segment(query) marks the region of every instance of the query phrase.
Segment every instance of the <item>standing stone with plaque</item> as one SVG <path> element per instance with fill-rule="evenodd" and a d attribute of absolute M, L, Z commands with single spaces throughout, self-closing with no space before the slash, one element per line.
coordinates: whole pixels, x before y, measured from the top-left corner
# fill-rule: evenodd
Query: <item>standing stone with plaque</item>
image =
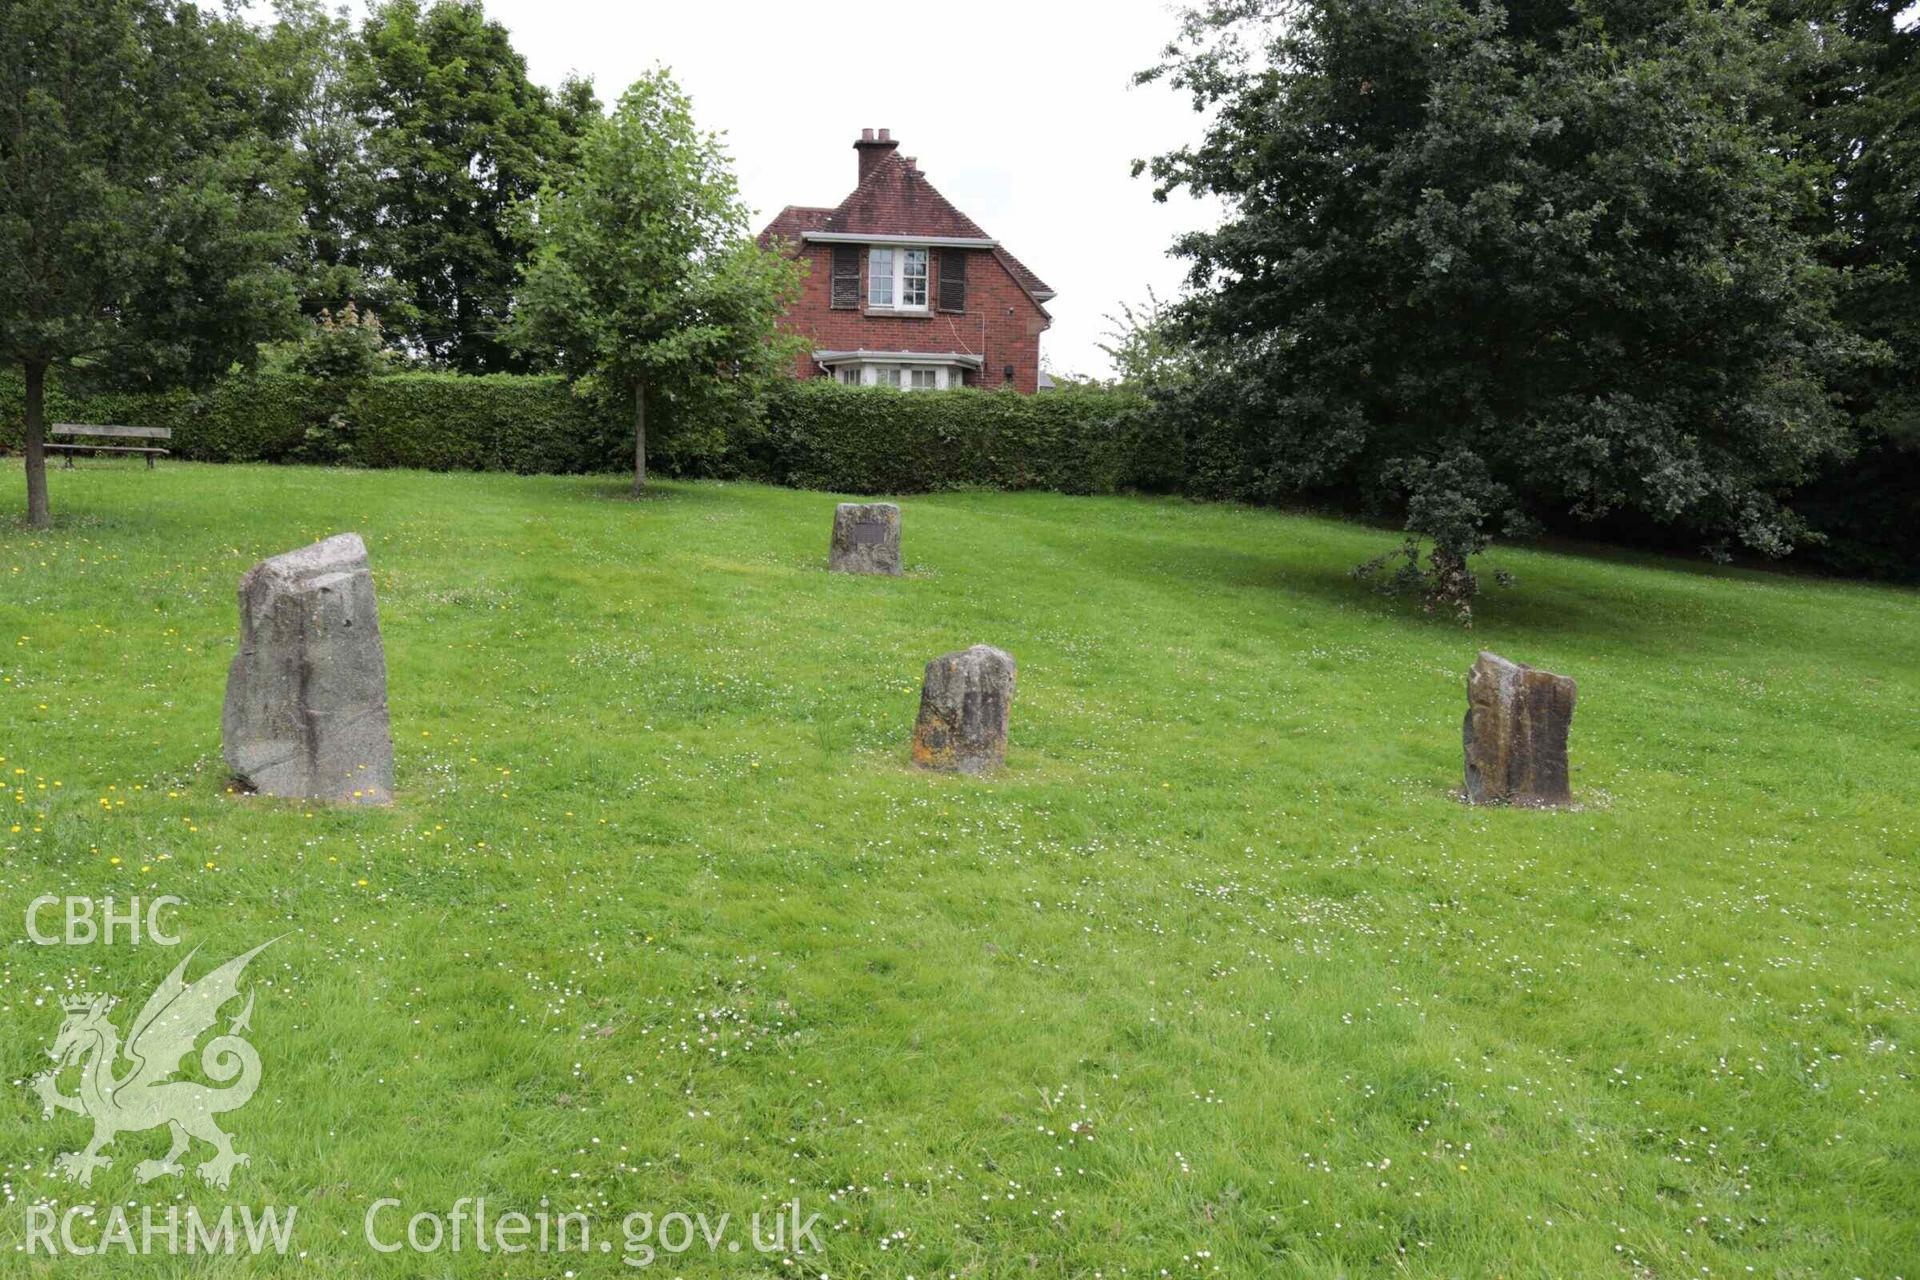
<path fill-rule="evenodd" d="M 897 505 L 889 503 L 844 503 L 836 507 L 830 550 L 829 570 L 837 572 L 899 576 L 902 572 L 900 550 L 900 513 Z"/>

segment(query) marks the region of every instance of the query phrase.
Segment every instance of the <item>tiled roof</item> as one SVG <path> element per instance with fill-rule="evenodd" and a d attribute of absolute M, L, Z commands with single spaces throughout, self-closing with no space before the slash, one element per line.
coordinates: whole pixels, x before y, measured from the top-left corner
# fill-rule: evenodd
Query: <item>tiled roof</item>
<path fill-rule="evenodd" d="M 776 237 L 797 242 L 805 231 L 823 229 L 826 218 L 835 211 L 827 208 L 790 205 L 784 208 L 760 234 L 758 240 L 764 246 L 770 245 Z"/>
<path fill-rule="evenodd" d="M 1002 246 L 996 246 L 993 251 L 996 257 L 1023 286 L 1040 300 L 1052 295 L 1053 291 L 1046 283 Z"/>
<path fill-rule="evenodd" d="M 907 159 L 891 152 L 880 157 L 854 191 L 832 210 L 788 205 L 760 235 L 763 245 L 777 235 L 797 242 L 805 232 L 977 239 L 992 238 L 943 196 Z M 991 252 L 1030 294 L 1045 296 L 1052 292 L 1045 282 L 1004 248 L 996 246 Z"/>
<path fill-rule="evenodd" d="M 882 155 L 859 186 L 831 212 L 820 230 L 846 234 L 912 235 L 985 239 L 986 233 L 950 203 L 922 174 L 897 153 Z"/>

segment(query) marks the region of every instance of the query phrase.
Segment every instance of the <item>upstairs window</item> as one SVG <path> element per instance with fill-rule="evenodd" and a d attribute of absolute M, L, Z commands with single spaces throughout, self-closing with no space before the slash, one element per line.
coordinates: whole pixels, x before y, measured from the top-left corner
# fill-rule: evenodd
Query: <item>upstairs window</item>
<path fill-rule="evenodd" d="M 868 254 L 868 306 L 879 309 L 924 311 L 928 308 L 930 252 L 924 248 L 872 247 Z"/>
<path fill-rule="evenodd" d="M 898 292 L 901 307 L 925 310 L 928 303 L 928 281 L 929 251 L 925 249 L 905 249 L 900 253 L 901 271 L 901 286 Z"/>

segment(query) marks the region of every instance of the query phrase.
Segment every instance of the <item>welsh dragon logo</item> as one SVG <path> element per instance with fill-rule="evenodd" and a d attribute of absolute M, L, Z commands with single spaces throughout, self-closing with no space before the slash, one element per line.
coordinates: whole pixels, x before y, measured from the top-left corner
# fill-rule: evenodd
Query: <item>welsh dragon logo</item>
<path fill-rule="evenodd" d="M 113 1163 L 100 1152 L 120 1134 L 168 1125 L 172 1144 L 164 1158 L 139 1162 L 134 1174 L 140 1183 L 183 1173 L 179 1161 L 196 1138 L 215 1149 L 212 1157 L 196 1167 L 201 1178 L 215 1187 L 228 1188 L 234 1167 L 249 1163 L 214 1118 L 244 1106 L 258 1089 L 261 1072 L 257 1051 L 240 1034 L 249 1029 L 252 995 L 225 1032 L 207 1041 L 200 1058 L 203 1074 L 222 1088 L 173 1078 L 202 1035 L 214 1026 L 221 1007 L 239 996 L 239 980 L 248 963 L 272 943 L 272 939 L 190 983 L 183 979 L 196 947 L 154 991 L 132 1024 L 124 1046 L 109 1014 L 118 1001 L 109 996 L 83 995 L 62 1000 L 65 1018 L 50 1054 L 56 1065 L 31 1081 L 49 1119 L 60 1109 L 87 1116 L 94 1124 L 93 1138 L 82 1151 L 64 1153 L 55 1160 L 53 1171 L 85 1187 L 95 1172 Z M 74 1097 L 59 1093 L 58 1076 L 75 1063 L 80 1066 L 79 1092 Z"/>

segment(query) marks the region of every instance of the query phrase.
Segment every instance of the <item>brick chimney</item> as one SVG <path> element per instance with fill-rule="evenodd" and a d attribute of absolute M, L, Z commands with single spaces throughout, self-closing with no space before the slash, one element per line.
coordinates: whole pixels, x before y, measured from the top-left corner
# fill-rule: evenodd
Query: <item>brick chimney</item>
<path fill-rule="evenodd" d="M 899 144 L 891 138 L 889 128 L 875 129 L 863 127 L 860 138 L 853 145 L 858 154 L 858 179 L 863 183 L 877 164 L 887 155 L 895 150 Z"/>

